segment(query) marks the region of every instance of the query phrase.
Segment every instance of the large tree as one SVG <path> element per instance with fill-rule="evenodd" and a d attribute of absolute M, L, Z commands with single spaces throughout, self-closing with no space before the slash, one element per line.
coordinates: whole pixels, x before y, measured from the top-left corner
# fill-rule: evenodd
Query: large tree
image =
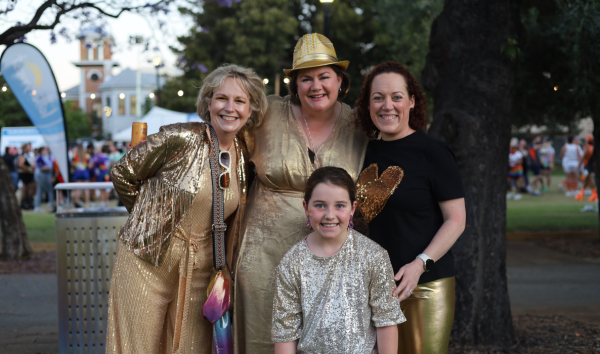
<path fill-rule="evenodd" d="M 456 313 L 452 336 L 453 341 L 464 344 L 480 344 L 511 345 L 514 337 L 507 287 L 505 234 L 506 228 L 506 201 L 505 197 L 508 147 L 516 86 L 516 62 L 508 55 L 519 33 L 520 24 L 518 0 L 446 0 L 442 13 L 434 21 L 431 32 L 430 49 L 423 75 L 424 86 L 432 92 L 435 105 L 433 121 L 428 133 L 449 144 L 455 153 L 464 184 L 467 215 L 467 228 L 453 248 L 456 265 Z"/>
<path fill-rule="evenodd" d="M 267 93 L 274 93 L 274 83 L 278 73 L 281 86 L 280 95 L 288 94 L 283 84 L 282 69 L 292 67 L 293 48 L 301 35 L 314 32 L 323 33 L 323 5 L 317 0 L 249 0 L 237 1 L 207 0 L 202 3 L 202 8 L 181 9 L 183 13 L 193 16 L 196 27 L 191 29 L 189 35 L 178 39 L 184 49 L 175 51 L 180 55 L 180 64 L 185 73 L 166 87 L 162 94 L 170 98 L 161 102 L 169 109 L 193 111 L 195 101 L 186 95 L 200 85 L 203 75 L 225 62 L 240 64 L 254 68 L 261 76 L 270 80 Z M 364 76 L 372 66 L 389 59 L 396 60 L 419 72 L 424 64 L 430 25 L 434 17 L 441 9 L 442 0 L 395 0 L 381 1 L 358 0 L 354 1 L 336 1 L 331 5 L 332 19 L 330 40 L 334 43 L 338 58 L 352 62 L 347 71 L 351 78 L 351 87 L 344 101 L 351 105 L 358 96 Z M 182 89 L 187 94 L 180 97 L 176 92 Z M 405 9 L 400 14 L 398 8 Z"/>
<path fill-rule="evenodd" d="M 45 0 L 36 8 L 31 7 L 29 2 L 14 0 L 0 2 L 0 18 L 2 24 L 0 34 L 0 45 L 8 46 L 16 42 L 26 41 L 26 35 L 32 31 L 43 30 L 50 31 L 50 42 L 56 41 L 55 29 L 62 37 L 71 38 L 67 27 L 61 26 L 61 21 L 68 19 L 75 19 L 83 25 L 89 24 L 99 21 L 106 17 L 117 18 L 124 12 L 136 12 L 142 14 L 155 15 L 168 12 L 169 6 L 175 0 L 156 0 L 150 3 L 142 0 L 116 0 L 108 2 L 103 0 Z M 0 222 L 2 233 L 2 242 L 3 248 L 0 258 L 12 260 L 26 258 L 32 253 L 29 244 L 21 212 L 14 193 L 8 169 L 4 162 L 0 160 Z M 3 105 L 0 111 L 3 115 L 0 119 L 4 120 L 8 119 L 10 124 L 22 123 L 23 119 L 22 112 L 13 100 L 8 100 L 9 105 Z M 22 15 L 26 13 L 30 10 L 29 19 L 25 22 L 19 22 L 15 20 L 15 14 Z M 8 97 L 4 95 L 0 100 L 0 105 Z M 11 115 L 5 116 L 7 109 Z M 0 92 L 1 96 L 7 92 Z"/>

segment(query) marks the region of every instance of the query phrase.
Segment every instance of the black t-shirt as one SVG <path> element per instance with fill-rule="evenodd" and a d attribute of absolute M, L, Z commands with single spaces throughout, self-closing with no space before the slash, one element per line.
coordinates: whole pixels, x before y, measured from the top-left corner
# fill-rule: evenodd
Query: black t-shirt
<path fill-rule="evenodd" d="M 4 155 L 3 154 L 3 159 L 6 164 L 8 167 L 10 172 L 16 172 L 15 161 L 13 160 L 15 160 L 17 156 L 8 153 Z"/>
<path fill-rule="evenodd" d="M 370 237 L 387 250 L 395 273 L 404 265 L 411 262 L 425 250 L 443 223 L 443 217 L 438 202 L 450 200 L 464 197 L 462 182 L 454 154 L 447 145 L 431 137 L 420 130 L 403 138 L 393 141 L 374 140 L 369 143 L 364 164 L 364 168 L 376 162 L 380 176 L 389 166 L 400 166 L 404 171 L 404 177 L 393 194 L 388 200 L 383 210 L 369 224 Z M 434 269 L 421 275 L 419 284 L 430 282 L 439 279 L 454 276 L 454 260 L 450 251 L 435 263 Z"/>

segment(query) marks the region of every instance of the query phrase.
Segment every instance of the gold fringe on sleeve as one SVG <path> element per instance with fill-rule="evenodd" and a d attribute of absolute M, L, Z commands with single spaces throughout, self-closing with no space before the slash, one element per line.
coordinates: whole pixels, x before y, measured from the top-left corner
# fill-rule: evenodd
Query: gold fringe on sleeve
<path fill-rule="evenodd" d="M 174 236 L 176 228 L 191 205 L 195 194 L 191 193 L 170 185 L 158 178 L 152 178 L 143 184 L 130 216 L 122 230 L 129 231 L 120 233 L 120 239 L 131 251 L 139 257 L 156 265 L 162 261 L 170 243 L 169 237 Z"/>

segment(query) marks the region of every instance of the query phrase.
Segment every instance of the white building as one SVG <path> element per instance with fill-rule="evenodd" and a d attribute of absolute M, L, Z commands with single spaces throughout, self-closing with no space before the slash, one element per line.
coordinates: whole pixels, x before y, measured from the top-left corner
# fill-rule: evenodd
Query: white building
<path fill-rule="evenodd" d="M 78 106 L 86 113 L 94 124 L 101 123 L 103 134 L 109 137 L 129 126 L 143 115 L 144 106 L 147 97 L 154 104 L 154 92 L 157 88 L 157 77 L 152 73 L 141 73 L 141 89 L 140 93 L 141 112 L 136 112 L 136 103 L 138 99 L 136 92 L 137 72 L 128 68 L 122 71 L 117 75 L 111 76 L 112 68 L 119 65 L 112 60 L 112 53 L 111 48 L 113 41 L 112 37 L 104 33 L 98 28 L 93 26 L 81 32 L 79 36 L 81 45 L 80 49 L 81 61 L 72 63 L 81 69 L 81 83 L 67 90 L 61 94 L 63 101 L 77 101 Z M 162 88 L 166 79 L 159 77 L 158 83 Z"/>

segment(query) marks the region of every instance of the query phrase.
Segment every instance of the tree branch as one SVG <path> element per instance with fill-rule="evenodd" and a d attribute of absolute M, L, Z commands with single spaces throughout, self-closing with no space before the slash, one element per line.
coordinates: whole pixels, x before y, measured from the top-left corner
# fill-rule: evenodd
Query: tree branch
<path fill-rule="evenodd" d="M 13 26 L 0 34 L 0 45 L 9 45 L 26 34 L 34 30 L 53 30 L 60 22 L 60 18 L 64 15 L 74 11 L 86 8 L 89 9 L 93 9 L 105 16 L 113 18 L 117 18 L 125 12 L 137 11 L 146 8 L 154 8 L 163 3 L 169 3 L 173 0 L 159 0 L 154 3 L 131 7 L 121 7 L 116 13 L 112 13 L 98 6 L 98 4 L 90 2 L 86 2 L 67 7 L 66 4 L 58 4 L 56 0 L 48 0 L 39 7 L 36 12 L 31 21 L 25 25 Z M 55 5 L 61 9 L 56 14 L 55 19 L 52 24 L 44 25 L 38 24 L 44 12 Z"/>

